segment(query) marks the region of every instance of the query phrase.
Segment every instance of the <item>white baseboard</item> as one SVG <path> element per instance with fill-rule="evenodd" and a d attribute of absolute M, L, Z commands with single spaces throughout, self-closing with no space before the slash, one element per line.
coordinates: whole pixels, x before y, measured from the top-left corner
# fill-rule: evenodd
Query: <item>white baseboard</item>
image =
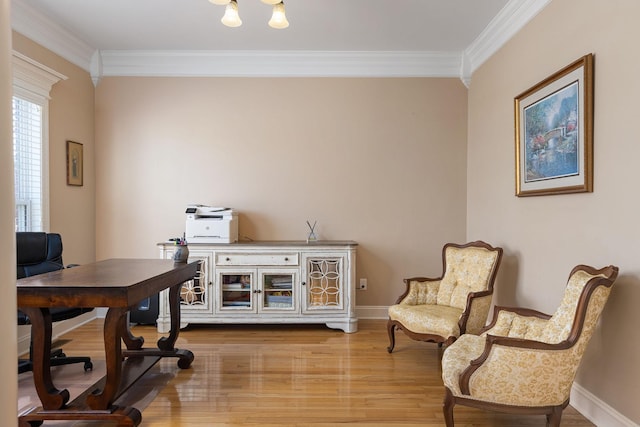
<path fill-rule="evenodd" d="M 356 315 L 358 319 L 388 319 L 388 306 L 356 306 L 355 309 Z"/>
<path fill-rule="evenodd" d="M 602 427 L 640 427 L 640 426 L 620 413 L 603 401 L 575 382 L 571 390 L 570 404 L 579 412 L 597 426 Z"/>

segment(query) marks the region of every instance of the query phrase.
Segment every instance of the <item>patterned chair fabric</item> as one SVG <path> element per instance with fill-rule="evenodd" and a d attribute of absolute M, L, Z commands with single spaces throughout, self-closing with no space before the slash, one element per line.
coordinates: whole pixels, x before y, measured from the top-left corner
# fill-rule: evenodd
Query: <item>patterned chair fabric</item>
<path fill-rule="evenodd" d="M 395 345 L 395 329 L 401 329 L 410 337 L 416 340 L 450 344 L 464 333 L 477 333 L 484 327 L 490 307 L 493 291 L 493 286 L 502 255 L 502 249 L 493 247 L 481 240 L 463 245 L 448 243 L 443 247 L 443 277 L 433 279 L 421 277 L 405 278 L 406 290 L 389 309 L 388 331 L 390 343 L 388 350 L 391 354 Z"/>
<path fill-rule="evenodd" d="M 546 414 L 549 426 L 559 426 L 562 411 L 568 404 L 571 389 L 580 361 L 609 295 L 612 285 L 618 275 L 618 267 L 609 266 L 599 270 L 581 264 L 571 271 L 561 304 L 552 316 L 528 309 L 496 307 L 492 321 L 480 335 L 465 334 L 445 350 L 442 359 L 442 374 L 446 392 L 444 411 L 447 427 L 453 427 L 453 405 L 458 404 L 505 412 Z"/>

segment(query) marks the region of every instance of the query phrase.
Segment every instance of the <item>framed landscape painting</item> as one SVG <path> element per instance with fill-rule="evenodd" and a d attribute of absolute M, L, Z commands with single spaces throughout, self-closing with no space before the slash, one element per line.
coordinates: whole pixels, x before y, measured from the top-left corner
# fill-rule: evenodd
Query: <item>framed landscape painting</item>
<path fill-rule="evenodd" d="M 589 192 L 593 192 L 593 54 L 588 54 L 547 78 L 515 98 L 516 164 L 516 196 L 527 196 Z"/>

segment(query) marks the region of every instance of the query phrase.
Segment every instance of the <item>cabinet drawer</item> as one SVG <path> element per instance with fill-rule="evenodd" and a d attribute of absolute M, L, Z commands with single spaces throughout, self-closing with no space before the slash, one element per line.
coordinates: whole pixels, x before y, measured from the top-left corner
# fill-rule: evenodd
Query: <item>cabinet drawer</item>
<path fill-rule="evenodd" d="M 292 253 L 220 253 L 216 254 L 216 265 L 219 266 L 297 266 L 299 263 L 299 258 L 298 253 Z"/>

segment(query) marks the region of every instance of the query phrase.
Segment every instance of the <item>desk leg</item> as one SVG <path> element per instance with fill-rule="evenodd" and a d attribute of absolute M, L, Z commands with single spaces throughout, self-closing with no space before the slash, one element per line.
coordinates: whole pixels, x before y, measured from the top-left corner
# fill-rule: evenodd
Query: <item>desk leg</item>
<path fill-rule="evenodd" d="M 123 323 L 123 328 L 121 331 L 121 335 L 124 342 L 128 350 L 138 350 L 142 348 L 145 342 L 144 337 L 140 336 L 134 336 L 131 331 L 130 325 L 128 320 Z"/>
<path fill-rule="evenodd" d="M 126 327 L 127 309 L 119 308 L 109 308 L 105 319 L 103 331 L 104 337 L 106 368 L 106 381 L 102 392 L 92 394 L 87 397 L 87 404 L 94 410 L 106 409 L 110 407 L 119 388 L 122 375 L 122 363 L 121 332 Z"/>
<path fill-rule="evenodd" d="M 168 337 L 163 337 L 158 340 L 157 345 L 160 350 L 170 351 L 174 350 L 174 346 L 178 336 L 180 327 L 180 292 L 182 287 L 182 283 L 169 287 L 169 299 L 170 321 L 170 333 Z"/>
<path fill-rule="evenodd" d="M 38 395 L 42 403 L 43 408 L 49 410 L 54 410 L 62 408 L 68 402 L 70 395 L 67 389 L 60 390 L 56 389 L 52 380 L 50 366 L 50 359 L 52 332 L 52 322 L 50 312 L 48 308 L 33 308 L 29 307 L 20 309 L 29 317 L 32 325 L 31 330 L 31 337 L 33 345 L 33 374 L 34 384 Z"/>
<path fill-rule="evenodd" d="M 194 355 L 190 350 L 182 349 L 176 349 L 174 346 L 179 334 L 181 321 L 180 320 L 181 309 L 180 300 L 180 294 L 183 283 L 178 284 L 173 286 L 169 290 L 169 301 L 171 330 L 169 336 L 161 338 L 157 344 L 158 348 L 163 351 L 173 353 L 172 357 L 178 357 L 179 359 L 177 365 L 182 369 L 188 369 L 194 360 Z"/>
<path fill-rule="evenodd" d="M 169 288 L 169 303 L 171 323 L 171 328 L 169 336 L 160 338 L 157 343 L 158 349 L 142 348 L 135 350 L 129 349 L 123 353 L 125 357 L 148 356 L 171 357 L 175 357 L 179 358 L 177 365 L 182 369 L 186 369 L 190 367 L 194 359 L 193 353 L 189 350 L 175 348 L 175 344 L 179 334 L 180 326 L 180 293 L 182 282 Z"/>

